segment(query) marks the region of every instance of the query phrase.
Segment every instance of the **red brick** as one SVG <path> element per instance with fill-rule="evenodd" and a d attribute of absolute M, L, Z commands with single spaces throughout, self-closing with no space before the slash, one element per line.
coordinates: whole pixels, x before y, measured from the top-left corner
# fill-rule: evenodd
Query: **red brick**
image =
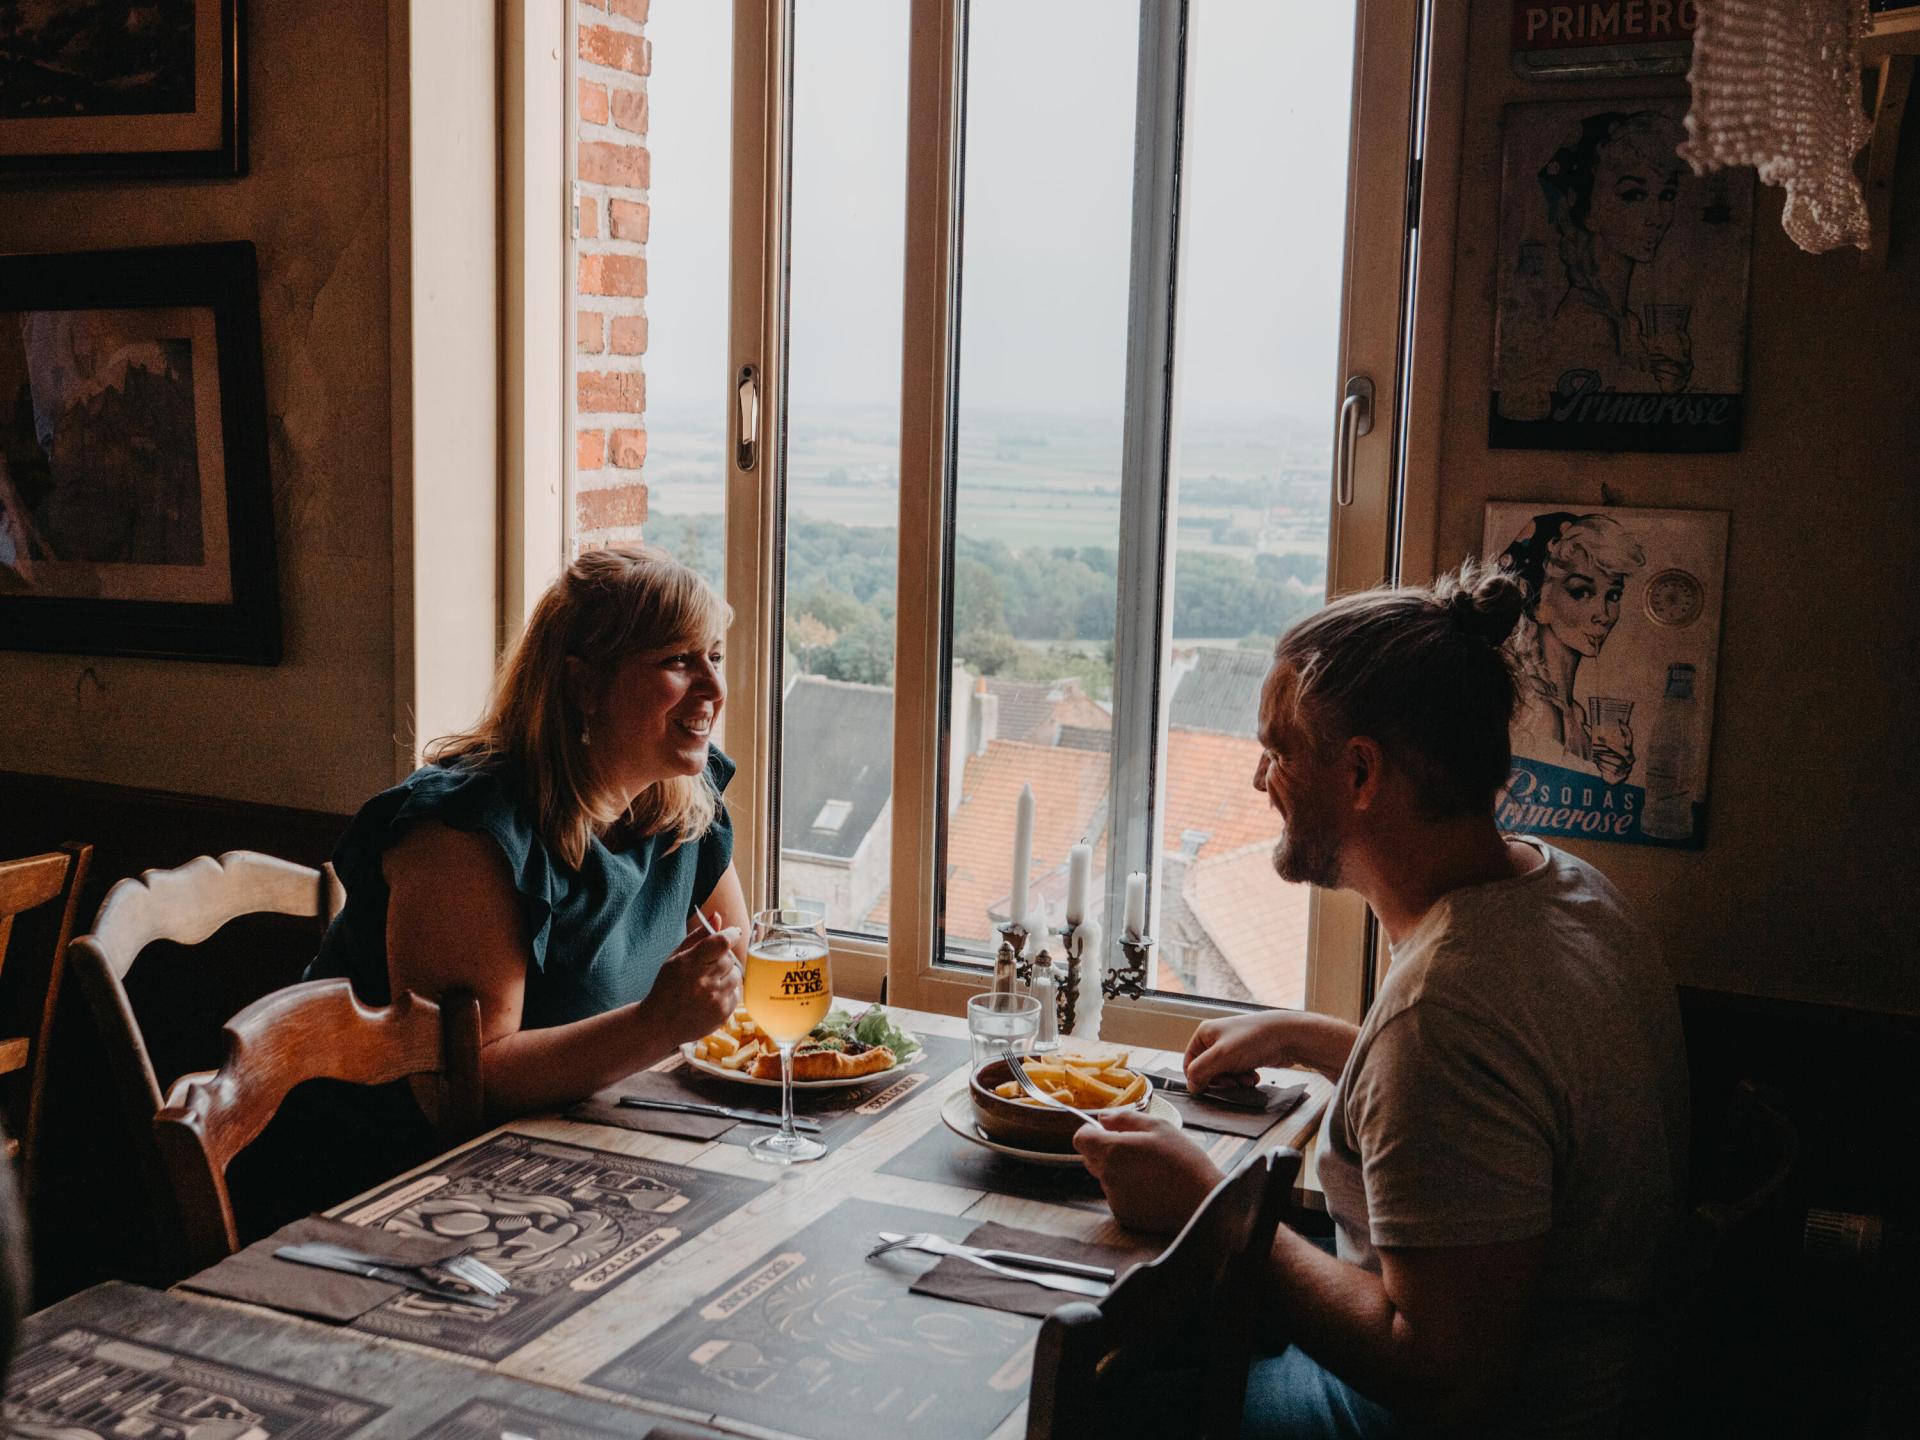
<path fill-rule="evenodd" d="M 576 324 L 577 348 L 581 353 L 598 354 L 604 350 L 603 316 L 599 312 L 587 311 L 578 311 Z"/>
<path fill-rule="evenodd" d="M 642 189 L 648 188 L 650 174 L 650 156 L 645 146 L 583 140 L 579 147 L 578 170 L 582 182 Z"/>
<path fill-rule="evenodd" d="M 579 230 L 581 238 L 599 238 L 599 204 L 595 197 L 583 194 L 580 198 L 579 211 Z"/>
<path fill-rule="evenodd" d="M 644 464 L 647 451 L 647 432 L 642 428 L 615 429 L 608 438 L 612 462 L 616 467 L 624 469 L 640 469 Z"/>
<path fill-rule="evenodd" d="M 647 293 L 647 271 L 645 258 L 640 256 L 608 254 L 603 255 L 583 254 L 579 258 L 577 289 L 581 294 L 622 296 L 639 299 Z"/>
<path fill-rule="evenodd" d="M 613 13 L 622 16 L 639 24 L 645 24 L 648 18 L 649 0 L 608 0 L 608 8 Z"/>
<path fill-rule="evenodd" d="M 647 486 L 641 482 L 615 486 L 581 490 L 578 494 L 578 518 L 580 527 L 585 530 L 594 530 L 643 525 L 647 516 Z"/>
<path fill-rule="evenodd" d="M 576 440 L 576 467 L 580 470 L 591 471 L 603 468 L 606 458 L 606 435 L 599 431 L 579 431 Z"/>
<path fill-rule="evenodd" d="M 601 25 L 581 25 L 579 36 L 579 53 L 581 59 L 591 63 L 624 70 L 632 74 L 644 76 L 650 73 L 651 44 L 643 37 Z"/>
<path fill-rule="evenodd" d="M 609 207 L 610 234 L 616 239 L 645 242 L 648 238 L 649 216 L 649 206 L 646 202 L 611 199 Z"/>
<path fill-rule="evenodd" d="M 640 372 L 604 372 L 582 371 L 577 375 L 577 409 L 583 413 L 645 413 L 645 380 Z"/>
<path fill-rule="evenodd" d="M 578 108 L 582 122 L 594 124 L 607 124 L 609 119 L 609 108 L 607 86 L 582 79 L 578 85 Z"/>
<path fill-rule="evenodd" d="M 616 86 L 612 88 L 611 101 L 611 117 L 613 123 L 623 129 L 642 134 L 647 132 L 649 120 L 648 93 L 642 89 Z"/>
<path fill-rule="evenodd" d="M 645 316 L 616 315 L 611 317 L 609 344 L 614 354 L 622 355 L 637 355 L 645 352 L 648 338 L 648 322 Z"/>

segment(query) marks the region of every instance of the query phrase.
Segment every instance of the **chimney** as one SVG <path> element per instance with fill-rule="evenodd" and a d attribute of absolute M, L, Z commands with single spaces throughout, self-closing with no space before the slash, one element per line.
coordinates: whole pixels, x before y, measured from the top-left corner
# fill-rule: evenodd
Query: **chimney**
<path fill-rule="evenodd" d="M 972 699 L 972 753 L 977 756 L 984 754 L 989 743 L 998 737 L 998 719 L 999 697 L 990 693 L 985 677 L 977 678 Z"/>

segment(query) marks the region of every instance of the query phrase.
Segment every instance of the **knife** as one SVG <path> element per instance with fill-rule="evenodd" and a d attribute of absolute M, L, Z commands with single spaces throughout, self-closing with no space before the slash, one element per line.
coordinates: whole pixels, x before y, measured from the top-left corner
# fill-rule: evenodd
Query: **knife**
<path fill-rule="evenodd" d="M 1183 1078 L 1149 1072 L 1148 1079 L 1153 1087 L 1203 1102 L 1216 1103 L 1241 1109 L 1266 1110 L 1270 1098 L 1262 1088 L 1234 1086 L 1226 1088 L 1210 1087 L 1196 1096 Z"/>
<path fill-rule="evenodd" d="M 470 1305 L 490 1311 L 498 1308 L 498 1301 L 493 1297 L 443 1287 L 424 1277 L 406 1270 L 348 1259 L 330 1246 L 314 1244 L 292 1244 L 279 1247 L 273 1252 L 278 1259 L 355 1275 L 396 1285 L 443 1300 Z"/>
<path fill-rule="evenodd" d="M 1111 1268 L 1020 1252 L 970 1246 L 931 1234 L 916 1237 L 916 1243 L 907 1247 L 967 1259 L 997 1261 L 1007 1265 L 1080 1277 L 1110 1284 L 1116 1279 L 1116 1272 Z M 895 1244 L 907 1238 L 903 1234 L 880 1232 L 878 1237 L 884 1244 Z"/>
<path fill-rule="evenodd" d="M 780 1117 L 758 1112 L 717 1105 L 635 1096 L 620 1096 L 616 1103 L 623 1108 L 652 1109 L 725 1118 L 741 1123 L 778 1127 L 782 1124 Z M 800 1132 L 818 1134 L 822 1128 L 818 1122 L 797 1117 L 793 1121 L 795 1129 Z"/>

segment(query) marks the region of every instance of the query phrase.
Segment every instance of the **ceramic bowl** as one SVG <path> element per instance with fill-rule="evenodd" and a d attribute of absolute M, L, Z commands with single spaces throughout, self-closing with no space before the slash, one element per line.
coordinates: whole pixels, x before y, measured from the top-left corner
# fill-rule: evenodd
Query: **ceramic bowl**
<path fill-rule="evenodd" d="M 994 1093 L 994 1087 L 1012 1079 L 1006 1061 L 996 1059 L 981 1068 L 971 1076 L 970 1093 L 976 1121 L 983 1132 L 996 1143 L 1019 1149 L 1051 1153 L 1072 1153 L 1072 1136 L 1083 1124 L 1079 1117 L 1066 1110 L 1004 1098 Z M 1137 1102 L 1123 1107 L 1087 1111 L 1098 1116 L 1122 1110 L 1144 1111 L 1151 1102 L 1152 1092 L 1150 1085 Z M 1021 1057 L 1030 1064 L 1033 1058 Z"/>

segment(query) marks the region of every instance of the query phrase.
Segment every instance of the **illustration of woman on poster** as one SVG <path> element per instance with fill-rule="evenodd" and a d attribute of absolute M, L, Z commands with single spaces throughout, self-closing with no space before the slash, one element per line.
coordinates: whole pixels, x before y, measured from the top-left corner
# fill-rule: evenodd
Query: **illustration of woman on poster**
<path fill-rule="evenodd" d="M 1522 581 L 1528 598 L 1511 644 L 1519 662 L 1522 712 L 1516 721 L 1517 732 L 1536 736 L 1571 760 L 1593 769 L 1610 785 L 1625 782 L 1635 766 L 1634 735 L 1625 713 L 1587 715 L 1575 697 L 1575 679 L 1582 660 L 1598 656 L 1618 622 L 1627 577 L 1646 566 L 1646 552 L 1632 533 L 1609 515 L 1551 512 L 1535 516 L 1499 557 L 1498 566 Z"/>
<path fill-rule="evenodd" d="M 1686 305 L 1649 306 L 1645 321 L 1631 307 L 1635 267 L 1652 263 L 1675 218 L 1682 164 L 1675 151 L 1685 133 L 1668 115 L 1645 109 L 1631 114 L 1611 111 L 1586 117 L 1540 170 L 1538 177 L 1566 276 L 1566 289 L 1553 313 L 1545 349 L 1556 391 L 1573 388 L 1562 378 L 1572 372 L 1590 372 L 1603 390 L 1679 392 L 1686 388 L 1692 369 Z"/>

